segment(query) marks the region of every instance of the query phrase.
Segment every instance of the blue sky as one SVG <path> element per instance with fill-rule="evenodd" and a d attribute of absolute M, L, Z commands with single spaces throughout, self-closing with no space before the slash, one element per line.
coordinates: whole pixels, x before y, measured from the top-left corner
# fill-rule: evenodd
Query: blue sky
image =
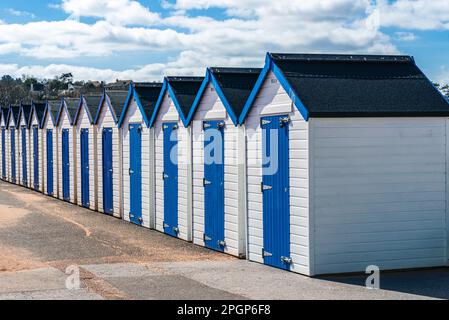
<path fill-rule="evenodd" d="M 203 75 L 205 66 L 262 66 L 266 51 L 389 54 L 406 54 L 414 56 L 418 64 L 432 80 L 449 83 L 449 0 L 244 0 L 32 0 L 2 0 L 0 4 L 0 74 L 8 73 L 16 76 L 31 74 L 41 78 L 47 78 L 71 70 L 77 79 L 95 79 L 111 81 L 118 78 L 125 78 L 137 80 L 158 80 L 164 75 Z"/>

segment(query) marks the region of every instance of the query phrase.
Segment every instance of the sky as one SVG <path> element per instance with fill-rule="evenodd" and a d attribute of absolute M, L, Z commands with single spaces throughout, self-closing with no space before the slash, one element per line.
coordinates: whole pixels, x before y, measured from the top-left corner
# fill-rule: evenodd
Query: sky
<path fill-rule="evenodd" d="M 66 72 L 72 72 L 76 80 L 93 80 L 114 81 L 118 79 L 131 79 L 137 81 L 160 81 L 166 75 L 204 75 L 207 66 L 263 67 L 266 52 L 374 54 L 404 54 L 414 56 L 418 65 L 434 82 L 449 83 L 449 0 L 165 0 L 0 0 L 0 75 L 7 74 L 17 77 L 29 74 L 40 79 L 53 77 Z"/>

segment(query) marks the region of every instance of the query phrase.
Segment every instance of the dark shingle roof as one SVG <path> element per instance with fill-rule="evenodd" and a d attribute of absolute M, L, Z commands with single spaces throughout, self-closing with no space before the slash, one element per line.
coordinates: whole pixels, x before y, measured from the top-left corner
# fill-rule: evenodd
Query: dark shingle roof
<path fill-rule="evenodd" d="M 67 107 L 67 111 L 68 111 L 70 118 L 70 122 L 74 121 L 80 103 L 80 99 L 78 98 L 64 98 L 65 103 Z"/>
<path fill-rule="evenodd" d="M 100 95 L 97 94 L 93 95 L 84 95 L 83 97 L 86 102 L 87 106 L 87 109 L 90 115 L 90 120 L 91 118 L 93 123 L 94 119 L 96 116 L 99 106 L 100 103 L 103 96 L 104 95 Z"/>
<path fill-rule="evenodd" d="M 55 122 L 57 120 L 58 114 L 61 104 L 61 100 L 49 100 L 48 102 L 47 100 L 48 107 L 51 114 Z"/>
<path fill-rule="evenodd" d="M 126 100 L 128 96 L 128 91 L 118 91 L 106 90 L 106 93 L 109 99 L 111 107 L 114 111 L 116 117 L 118 118 L 121 114 L 126 102 Z"/>
<path fill-rule="evenodd" d="M 316 55 L 302 54 L 273 54 L 269 54 L 273 61 L 281 70 L 288 82 L 308 111 L 310 117 L 359 116 L 394 116 L 407 115 L 411 116 L 438 115 L 449 115 L 449 104 L 441 96 L 422 72 L 416 65 L 413 58 L 409 56 Z"/>
<path fill-rule="evenodd" d="M 161 91 L 162 87 L 162 83 L 134 83 L 133 85 L 135 92 L 139 99 L 145 112 L 146 116 L 148 120 L 151 118 Z"/>
<path fill-rule="evenodd" d="M 43 119 L 44 114 L 46 106 L 46 102 L 33 102 L 35 112 L 39 123 L 41 123 Z"/>
<path fill-rule="evenodd" d="M 32 105 L 26 104 L 21 104 L 21 111 L 19 112 L 23 113 L 22 117 L 24 117 L 25 121 L 25 122 L 27 125 L 28 126 L 31 113 Z"/>
<path fill-rule="evenodd" d="M 186 119 L 187 118 L 193 103 L 205 77 L 167 77 L 167 82 L 172 88 L 180 107 L 181 111 Z"/>
<path fill-rule="evenodd" d="M 237 118 L 239 118 L 240 115 L 262 70 L 259 68 L 219 68 L 215 67 L 209 69 L 213 75 L 221 89 L 225 97 Z"/>

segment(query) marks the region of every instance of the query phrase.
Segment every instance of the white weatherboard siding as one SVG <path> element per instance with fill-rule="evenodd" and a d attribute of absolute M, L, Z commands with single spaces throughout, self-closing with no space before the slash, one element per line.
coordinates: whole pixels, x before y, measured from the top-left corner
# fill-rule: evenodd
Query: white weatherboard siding
<path fill-rule="evenodd" d="M 129 176 L 130 158 L 129 124 L 142 124 L 142 130 L 141 136 L 142 148 L 141 152 L 142 162 L 142 220 L 143 218 L 142 226 L 150 228 L 150 165 L 149 139 L 150 135 L 150 131 L 147 127 L 143 119 L 141 112 L 134 99 L 132 97 L 130 104 L 123 122 L 121 131 L 122 135 L 122 142 L 123 146 L 122 150 L 123 168 L 122 172 L 123 184 L 123 220 L 130 221 L 129 213 L 130 211 L 130 180 Z"/>
<path fill-rule="evenodd" d="M 77 199 L 78 205 L 82 206 L 82 194 L 81 171 L 81 129 L 88 129 L 88 136 L 89 178 L 89 209 L 96 210 L 97 206 L 96 191 L 96 160 L 96 130 L 89 120 L 89 117 L 84 107 L 81 107 L 79 111 L 78 118 L 76 126 L 76 144 L 77 150 L 75 154 L 77 166 Z"/>
<path fill-rule="evenodd" d="M 167 92 L 164 97 L 154 124 L 155 147 L 155 226 L 157 231 L 164 232 L 164 182 L 163 178 L 164 164 L 164 147 L 163 143 L 164 135 L 162 128 L 164 122 L 174 123 L 178 122 L 178 217 L 178 224 L 179 232 L 178 237 L 187 241 L 192 241 L 191 228 L 192 228 L 191 215 L 191 187 L 189 184 L 188 172 L 191 167 L 191 139 L 190 128 L 185 128 L 181 121 L 177 110 L 173 102 Z"/>
<path fill-rule="evenodd" d="M 239 194 L 237 141 L 239 128 L 235 127 L 227 113 L 225 108 L 212 85 L 209 84 L 205 90 L 192 122 L 193 168 L 193 242 L 204 247 L 204 241 L 203 236 L 205 229 L 204 225 L 205 217 L 205 209 L 203 180 L 204 176 L 204 139 L 203 122 L 210 120 L 225 120 L 224 135 L 224 186 L 225 238 L 226 246 L 224 252 L 240 257 L 245 255 L 244 226 L 245 213 L 239 209 L 238 198 L 243 194 Z"/>
<path fill-rule="evenodd" d="M 34 112 L 33 112 L 31 125 L 30 128 L 29 146 L 28 147 L 30 156 L 29 159 L 29 170 L 30 174 L 29 179 L 31 188 L 34 188 L 34 156 L 33 158 L 34 150 L 34 131 L 33 129 L 36 125 L 39 129 L 39 123 L 36 116 Z M 38 181 L 38 190 L 43 192 L 42 173 L 42 168 L 43 170 L 42 163 L 42 130 L 38 129 L 37 131 L 38 137 L 37 139 L 38 143 L 38 150 L 37 154 L 38 158 L 38 174 L 39 172 Z"/>
<path fill-rule="evenodd" d="M 314 241 L 313 274 L 363 271 L 371 264 L 379 266 L 381 270 L 420 267 L 441 266 L 447 264 L 446 187 L 446 118 L 372 118 L 326 119 L 311 119 L 311 164 L 313 168 L 311 176 L 312 195 L 311 200 L 314 231 Z"/>
<path fill-rule="evenodd" d="M 290 115 L 291 121 L 289 128 L 289 142 L 290 154 L 289 158 L 290 172 L 290 248 L 292 261 L 291 270 L 303 274 L 310 275 L 309 216 L 309 155 L 308 144 L 309 134 L 308 129 L 309 125 L 302 117 L 296 107 L 292 106 L 292 101 L 276 79 L 273 73 L 269 73 L 266 78 L 249 113 L 245 124 L 247 136 L 247 147 L 248 211 L 248 256 L 250 260 L 263 263 L 262 251 L 263 245 L 263 200 L 260 185 L 262 181 L 262 131 L 260 125 L 260 117 L 277 114 L 284 115 Z"/>
<path fill-rule="evenodd" d="M 113 204 L 114 210 L 113 215 L 119 218 L 121 217 L 121 204 L 120 185 L 121 181 L 120 162 L 120 151 L 119 147 L 120 141 L 120 132 L 116 125 L 116 123 L 106 101 L 104 101 L 100 113 L 98 123 L 96 128 L 97 132 L 97 156 L 98 200 L 98 211 L 104 212 L 103 197 L 103 138 L 102 133 L 104 128 L 112 128 L 112 150 L 113 172 Z"/>
<path fill-rule="evenodd" d="M 28 150 L 29 148 L 27 141 L 28 141 L 29 132 L 25 118 L 24 118 L 22 114 L 20 118 L 19 140 L 19 155 L 20 159 L 19 161 L 20 165 L 19 169 L 21 178 L 19 182 L 20 185 L 27 187 L 29 186 L 30 179 L 29 176 L 29 165 L 28 167 L 29 159 L 29 154 Z M 26 161 L 27 161 L 26 172 L 23 171 L 23 156 L 22 147 L 23 143 L 22 138 L 22 128 L 25 127 L 25 135 Z M 26 183 L 23 183 L 23 178 L 26 174 L 27 178 L 27 179 Z"/>
<path fill-rule="evenodd" d="M 69 130 L 69 146 L 70 172 L 70 203 L 77 203 L 76 184 L 76 152 L 75 152 L 77 144 L 74 138 L 75 129 L 71 125 L 67 114 L 64 109 L 61 114 L 61 119 L 59 120 L 58 133 L 57 132 L 58 138 L 58 156 L 59 160 L 58 171 L 58 190 L 59 198 L 63 200 L 62 171 L 62 132 L 65 128 Z"/>
<path fill-rule="evenodd" d="M 47 113 L 41 133 L 43 142 L 42 144 L 43 146 L 42 158 L 43 166 L 43 179 L 44 193 L 48 195 L 47 180 L 48 175 L 47 168 L 47 156 L 48 158 L 47 149 L 47 130 L 52 130 L 53 142 L 53 196 L 56 197 L 58 196 L 58 165 L 57 161 L 58 149 L 57 150 L 58 142 L 57 130 L 54 126 L 50 118 L 48 113 Z"/>

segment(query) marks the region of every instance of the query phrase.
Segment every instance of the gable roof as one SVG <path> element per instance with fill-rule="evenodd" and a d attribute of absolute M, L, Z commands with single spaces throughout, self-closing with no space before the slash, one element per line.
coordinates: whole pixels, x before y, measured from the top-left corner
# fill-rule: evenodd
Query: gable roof
<path fill-rule="evenodd" d="M 43 126 L 42 125 L 43 118 L 47 103 L 45 102 L 34 102 L 33 100 L 32 105 L 32 111 L 35 112 L 39 127 Z M 28 126 L 31 126 L 32 121 L 31 117 L 31 113 L 30 116 L 28 120 Z"/>
<path fill-rule="evenodd" d="M 2 124 L 3 123 L 6 127 L 6 119 L 8 111 L 8 108 L 7 108 L 0 106 L 0 124 Z"/>
<path fill-rule="evenodd" d="M 40 123 L 40 127 L 43 128 L 45 119 L 47 115 L 49 115 L 53 125 L 54 127 L 56 124 L 56 118 L 57 118 L 61 103 L 61 100 L 49 100 L 45 102 L 45 107 Z"/>
<path fill-rule="evenodd" d="M 62 101 L 59 109 L 57 118 L 56 119 L 56 123 L 58 126 L 61 116 L 61 115 L 64 109 L 67 111 L 69 119 L 70 124 L 73 125 L 73 122 L 77 114 L 80 104 L 81 99 L 79 98 L 62 98 Z"/>
<path fill-rule="evenodd" d="M 18 122 L 18 118 L 21 106 L 17 105 L 11 105 L 8 112 L 7 121 L 9 127 L 9 124 L 11 117 L 13 118 L 14 126 L 17 126 Z"/>
<path fill-rule="evenodd" d="M 417 66 L 413 58 L 409 56 L 351 55 L 297 54 L 282 54 L 268 53 L 265 67 L 248 101 L 241 118 L 243 121 L 256 96 L 267 73 L 272 71 L 306 120 L 310 117 L 363 117 L 378 116 L 382 117 L 395 116 L 444 116 L 449 115 L 449 104 Z"/>
<path fill-rule="evenodd" d="M 126 101 L 128 97 L 128 91 L 118 90 L 105 90 L 95 117 L 94 122 L 96 124 L 98 124 L 100 113 L 105 101 L 112 114 L 113 118 L 116 123 L 118 122 L 118 118 L 121 114 L 125 106 Z"/>
<path fill-rule="evenodd" d="M 238 120 L 248 98 L 249 97 L 260 74 L 263 69 L 257 68 L 232 68 L 215 67 L 207 69 L 205 78 L 203 84 L 199 90 L 191 109 L 186 123 L 190 123 L 194 115 L 196 110 L 200 103 L 205 90 L 209 82 L 211 82 L 235 125 L 238 125 Z"/>
<path fill-rule="evenodd" d="M 188 125 L 187 119 L 198 92 L 203 85 L 204 77 L 166 77 L 164 80 L 164 84 L 150 121 L 150 126 L 153 125 L 163 100 L 166 91 L 168 91 L 179 114 L 184 126 Z"/>
<path fill-rule="evenodd" d="M 22 102 L 20 107 L 18 119 L 19 122 L 22 118 L 23 117 L 25 121 L 27 128 L 29 125 L 29 121 L 31 113 L 32 105 L 30 104 L 24 104 Z M 18 124 L 20 125 L 20 121 Z"/>
<path fill-rule="evenodd" d="M 103 94 L 99 95 L 100 94 L 90 94 L 88 95 L 82 95 L 81 98 L 79 106 L 74 119 L 74 123 L 78 122 L 78 118 L 81 108 L 85 107 L 83 108 L 86 110 L 90 123 L 93 124 L 94 120 L 94 118 L 96 115 L 100 105 L 100 103 L 102 100 Z"/>
<path fill-rule="evenodd" d="M 134 98 L 143 116 L 145 122 L 148 127 L 150 122 L 149 120 L 154 112 L 158 99 L 163 89 L 163 83 L 134 83 L 130 85 L 130 86 L 127 98 L 123 109 L 122 110 L 120 118 L 118 122 L 118 126 L 121 127 L 132 97 Z"/>

